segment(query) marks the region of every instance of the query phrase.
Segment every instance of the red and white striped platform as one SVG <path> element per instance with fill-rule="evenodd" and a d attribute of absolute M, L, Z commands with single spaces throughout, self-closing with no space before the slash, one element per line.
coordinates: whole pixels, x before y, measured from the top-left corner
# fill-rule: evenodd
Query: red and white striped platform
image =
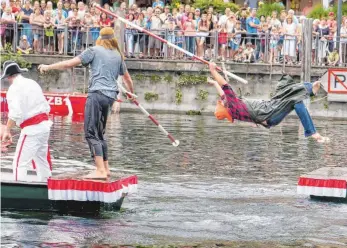
<path fill-rule="evenodd" d="M 322 197 L 328 197 L 347 198 L 347 167 L 323 167 L 300 177 L 298 182 L 297 191 L 298 194 Z"/>
<path fill-rule="evenodd" d="M 69 200 L 76 201 L 92 201 L 106 203 L 112 203 L 116 202 L 122 198 L 129 193 L 133 193 L 137 191 L 137 179 L 138 181 L 136 174 L 131 176 L 125 177 L 115 180 L 103 181 L 78 179 L 78 177 L 68 177 L 64 178 L 58 177 L 48 179 L 47 187 L 48 189 L 48 196 L 49 200 L 54 200 L 58 201 L 62 200 L 69 201 Z"/>

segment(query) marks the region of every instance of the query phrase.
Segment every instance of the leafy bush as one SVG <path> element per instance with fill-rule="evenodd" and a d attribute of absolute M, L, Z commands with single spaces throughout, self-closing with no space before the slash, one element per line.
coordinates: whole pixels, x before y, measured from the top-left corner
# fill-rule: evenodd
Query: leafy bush
<path fill-rule="evenodd" d="M 3 66 L 3 63 L 9 60 L 11 60 L 15 62 L 22 68 L 31 68 L 31 63 L 24 59 L 20 54 L 14 53 L 13 53 L 11 44 L 10 43 L 6 43 L 4 51 L 6 53 L 1 53 L 1 70 Z"/>
<path fill-rule="evenodd" d="M 329 12 L 329 10 L 322 8 L 324 7 L 320 4 L 317 5 L 316 4 L 308 15 L 309 18 L 318 19 L 322 18 L 323 17 L 327 17 Z"/>
<path fill-rule="evenodd" d="M 232 10 L 230 11 L 236 12 L 239 10 L 239 6 L 237 4 L 231 3 L 226 3 L 222 0 L 196 0 L 194 4 L 193 5 L 194 8 L 198 8 L 202 11 L 207 10 L 209 6 L 213 6 L 214 7 L 214 11 L 220 13 L 224 13 L 224 12 L 226 8 L 230 8 Z"/>
<path fill-rule="evenodd" d="M 342 16 L 346 16 L 347 14 L 347 2 L 346 2 L 342 4 Z M 337 16 L 337 11 L 338 7 L 336 3 L 333 8 L 332 7 L 332 11 L 336 14 L 334 15 Z"/>
<path fill-rule="evenodd" d="M 155 101 L 159 99 L 159 95 L 157 93 L 153 92 L 146 92 L 145 95 L 145 97 L 144 97 L 146 101 L 150 102 L 151 101 Z"/>
<path fill-rule="evenodd" d="M 263 16 L 268 17 L 266 16 L 271 16 L 273 11 L 275 11 L 278 13 L 278 17 L 279 15 L 282 10 L 284 10 L 284 7 L 276 3 L 271 4 L 269 3 L 264 3 L 257 11 L 257 16 L 259 17 L 263 15 Z"/>
<path fill-rule="evenodd" d="M 175 8 L 179 9 L 179 7 L 181 4 L 181 0 L 175 0 L 171 1 L 171 6 L 170 4 L 171 9 Z"/>
<path fill-rule="evenodd" d="M 337 15 L 337 10 L 338 6 L 336 5 L 335 4 L 333 8 L 326 9 L 325 10 L 321 4 L 317 4 L 319 5 L 315 5 L 314 7 L 308 15 L 309 18 L 318 19 L 322 18 L 323 17 L 328 17 L 329 12 L 334 12 L 335 14 L 335 18 Z M 343 3 L 342 6 L 342 15 L 347 15 L 347 3 Z"/>

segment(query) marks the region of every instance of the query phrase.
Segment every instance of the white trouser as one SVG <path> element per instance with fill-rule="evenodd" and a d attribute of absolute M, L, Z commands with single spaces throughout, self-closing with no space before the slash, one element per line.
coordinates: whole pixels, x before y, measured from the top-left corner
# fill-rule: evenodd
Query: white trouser
<path fill-rule="evenodd" d="M 45 132 L 32 135 L 28 135 L 21 133 L 17 145 L 13 163 L 13 172 L 15 181 L 29 181 L 27 175 L 27 170 L 32 167 L 36 168 L 37 177 L 41 181 L 46 181 L 51 175 L 51 167 L 49 155 L 49 148 L 48 143 L 50 132 Z"/>

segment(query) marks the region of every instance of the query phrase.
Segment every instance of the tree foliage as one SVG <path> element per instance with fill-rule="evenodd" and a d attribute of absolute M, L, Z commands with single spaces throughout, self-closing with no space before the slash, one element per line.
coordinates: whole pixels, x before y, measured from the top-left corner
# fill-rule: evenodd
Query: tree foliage
<path fill-rule="evenodd" d="M 329 12 L 334 12 L 336 18 L 337 14 L 337 5 L 334 5 L 334 7 L 326 9 L 320 4 L 317 5 L 314 6 L 314 7 L 308 15 L 309 18 L 318 19 L 322 18 L 323 17 L 328 17 Z M 347 15 L 347 3 L 343 3 L 342 6 L 342 15 Z"/>
<path fill-rule="evenodd" d="M 276 3 L 270 4 L 272 3 L 264 3 L 257 11 L 257 16 L 259 17 L 263 15 L 263 16 L 268 17 L 266 16 L 271 16 L 273 11 L 275 11 L 278 13 L 278 17 L 279 15 L 282 10 L 284 10 L 284 7 Z"/>
<path fill-rule="evenodd" d="M 207 10 L 209 6 L 213 6 L 215 12 L 221 13 L 225 13 L 224 12 L 226 8 L 230 8 L 232 10 L 230 11 L 236 12 L 239 10 L 239 6 L 237 4 L 231 3 L 226 3 L 222 0 L 196 0 L 194 4 L 193 5 L 194 8 L 198 8 L 202 11 Z"/>

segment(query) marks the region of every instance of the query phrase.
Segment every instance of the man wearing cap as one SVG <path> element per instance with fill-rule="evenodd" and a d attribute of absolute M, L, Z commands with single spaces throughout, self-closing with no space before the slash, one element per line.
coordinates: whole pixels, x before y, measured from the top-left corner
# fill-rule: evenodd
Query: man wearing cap
<path fill-rule="evenodd" d="M 155 0 L 152 5 L 152 8 L 160 7 L 162 10 L 164 7 L 164 3 L 160 0 Z"/>
<path fill-rule="evenodd" d="M 170 8 L 169 6 L 165 6 L 164 11 L 164 12 L 159 15 L 159 17 L 162 21 L 164 24 L 166 20 L 167 20 L 170 13 Z"/>
<path fill-rule="evenodd" d="M 123 55 L 119 47 L 113 28 L 107 27 L 100 30 L 100 35 L 96 42 L 96 46 L 89 48 L 75 58 L 50 65 L 40 65 L 39 69 L 41 73 L 53 70 L 65 70 L 79 65 L 90 66 L 90 80 L 88 90 L 88 95 L 85 107 L 84 118 L 84 125 L 85 137 L 89 146 L 92 158 L 94 158 L 96 170 L 84 178 L 88 179 L 101 180 L 106 180 L 110 173 L 108 159 L 108 149 L 106 139 L 104 138 L 107 120 L 108 115 L 111 107 L 117 98 L 119 91 L 117 83 L 117 78 L 121 75 L 129 91 L 133 94 L 133 82 L 126 68 Z"/>
<path fill-rule="evenodd" d="M 12 141 L 11 130 L 15 125 L 20 126 L 21 130 L 20 136 L 17 145 L 13 163 L 13 173 L 15 181 L 27 181 L 27 169 L 34 163 L 39 181 L 46 181 L 51 175 L 51 168 L 48 142 L 52 123 L 48 118 L 48 114 L 50 111 L 50 107 L 38 83 L 33 80 L 24 77 L 20 74 L 28 70 L 20 68 L 18 64 L 12 61 L 6 61 L 3 66 L 3 73 L 0 80 L 7 79 L 11 83 L 6 95 L 9 111 L 7 124 L 1 141 L 5 142 Z"/>
<path fill-rule="evenodd" d="M 23 35 L 21 41 L 20 39 L 19 46 L 17 48 L 17 52 L 22 53 L 29 54 L 29 53 L 31 50 L 30 43 L 29 43 L 26 35 Z"/>

